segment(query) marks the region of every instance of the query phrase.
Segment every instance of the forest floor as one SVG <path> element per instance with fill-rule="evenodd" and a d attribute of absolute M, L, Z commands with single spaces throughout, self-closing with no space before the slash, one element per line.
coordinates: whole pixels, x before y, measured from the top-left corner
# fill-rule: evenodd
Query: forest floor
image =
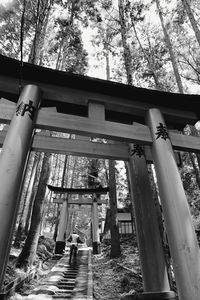
<path fill-rule="evenodd" d="M 24 284 L 23 285 L 16 293 L 8 298 L 8 300 L 22 300 L 31 299 L 27 296 L 24 295 L 28 295 L 33 289 L 37 287 L 39 282 L 43 279 L 48 276 L 48 274 L 53 267 L 54 267 L 57 262 L 57 260 L 53 260 L 49 259 L 49 260 L 43 263 L 37 271 L 34 277 L 28 282 Z M 37 295 L 31 298 L 35 299 L 39 298 L 39 296 Z"/>
<path fill-rule="evenodd" d="M 124 296 L 130 294 L 136 294 L 142 291 L 142 279 L 139 260 L 138 249 L 134 237 L 128 238 L 121 241 L 121 256 L 118 258 L 110 259 L 110 246 L 108 242 L 103 242 L 101 245 L 101 253 L 98 255 L 93 255 L 92 258 L 93 280 L 94 288 L 94 300 L 109 300 L 120 299 Z M 34 278 L 30 282 L 25 284 L 16 294 L 9 298 L 11 300 L 18 300 L 25 299 L 27 298 L 20 295 L 26 294 L 37 285 L 38 281 L 45 277 L 51 269 L 57 262 L 50 259 L 42 263 L 42 256 L 38 257 L 38 262 L 40 266 Z M 16 277 L 17 271 L 13 269 L 12 261 L 9 261 L 5 281 L 5 283 L 12 280 Z M 17 255 L 16 250 L 14 252 L 11 257 Z"/>
<path fill-rule="evenodd" d="M 118 258 L 110 259 L 109 255 L 110 251 L 110 246 L 102 243 L 101 250 L 101 254 L 93 256 L 92 262 L 93 268 L 94 299 L 95 300 L 109 300 L 120 299 L 126 295 L 132 294 L 136 295 L 137 293 L 142 291 L 142 279 L 139 258 L 137 246 L 134 238 L 132 237 L 121 241 L 121 256 Z"/>
<path fill-rule="evenodd" d="M 30 282 L 24 283 L 22 288 L 20 288 L 19 293 L 23 294 L 25 290 L 26 291 L 30 290 L 35 287 L 40 279 L 47 275 L 52 268 L 57 262 L 57 260 L 52 260 L 53 255 L 54 251 L 54 244 L 55 244 L 53 240 L 47 237 L 42 236 L 39 240 L 39 244 L 38 245 L 36 258 L 35 262 L 33 266 L 27 270 L 19 269 L 15 267 L 16 261 L 21 251 L 22 245 L 18 248 L 12 246 L 11 249 L 4 279 L 4 288 L 10 284 L 19 277 L 22 280 L 27 277 L 28 274 L 33 273 L 33 277 Z M 20 299 L 18 292 L 13 296 L 12 296 L 7 299 Z"/>

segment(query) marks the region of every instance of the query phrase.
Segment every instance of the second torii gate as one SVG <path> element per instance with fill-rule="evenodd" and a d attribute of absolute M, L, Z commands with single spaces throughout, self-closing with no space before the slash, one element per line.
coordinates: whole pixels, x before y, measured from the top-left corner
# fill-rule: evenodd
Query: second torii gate
<path fill-rule="evenodd" d="M 66 194 L 67 197 L 63 198 L 54 199 L 54 203 L 58 203 L 62 205 L 59 223 L 58 230 L 58 234 L 56 240 L 55 254 L 63 254 L 63 250 L 65 249 L 66 241 L 65 233 L 66 231 L 67 221 L 68 209 L 68 205 L 72 204 L 79 205 L 92 205 L 92 236 L 93 250 L 93 254 L 98 254 L 100 250 L 100 242 L 98 228 L 99 228 L 98 205 L 103 204 L 107 204 L 107 201 L 99 198 L 102 194 L 106 195 L 109 190 L 109 187 L 103 188 L 65 188 L 48 185 L 48 188 L 52 191 L 57 194 Z M 84 198 L 77 200 L 68 199 L 68 194 L 69 195 L 92 195 L 92 199 L 84 199 Z"/>

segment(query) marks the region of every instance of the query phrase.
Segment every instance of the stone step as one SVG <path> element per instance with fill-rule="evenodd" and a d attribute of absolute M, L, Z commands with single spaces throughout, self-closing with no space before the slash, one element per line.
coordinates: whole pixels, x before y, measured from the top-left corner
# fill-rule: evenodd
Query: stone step
<path fill-rule="evenodd" d="M 64 285 L 60 284 L 57 286 L 59 289 L 66 290 L 73 290 L 75 286 L 74 284 L 72 285 Z"/>

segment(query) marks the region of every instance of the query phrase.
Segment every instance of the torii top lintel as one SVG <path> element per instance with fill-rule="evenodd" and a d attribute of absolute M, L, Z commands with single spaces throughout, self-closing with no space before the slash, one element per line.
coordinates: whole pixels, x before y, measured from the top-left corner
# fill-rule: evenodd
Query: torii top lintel
<path fill-rule="evenodd" d="M 60 193 L 77 194 L 108 194 L 106 193 L 110 190 L 109 189 L 108 187 L 88 188 L 68 188 L 58 187 L 50 185 L 48 185 L 48 188 L 55 193 Z"/>
<path fill-rule="evenodd" d="M 114 82 L 63 72 L 42 67 L 27 63 L 23 63 L 23 67 L 21 67 L 20 61 L 0 55 L 0 98 L 3 97 L 15 102 L 17 101 L 19 94 L 19 76 L 22 74 L 21 80 L 23 85 L 28 84 L 35 84 L 40 86 L 43 92 L 42 107 L 52 106 L 56 106 L 58 112 L 82 116 L 87 116 L 88 112 L 88 101 L 92 100 L 101 102 L 105 104 L 106 120 L 130 124 L 133 122 L 145 123 L 145 119 L 146 111 L 150 108 L 159 108 L 164 115 L 167 125 L 176 128 L 183 128 L 187 123 L 194 124 L 199 120 L 200 112 L 199 105 L 200 99 L 200 95 L 177 94 L 136 87 Z"/>

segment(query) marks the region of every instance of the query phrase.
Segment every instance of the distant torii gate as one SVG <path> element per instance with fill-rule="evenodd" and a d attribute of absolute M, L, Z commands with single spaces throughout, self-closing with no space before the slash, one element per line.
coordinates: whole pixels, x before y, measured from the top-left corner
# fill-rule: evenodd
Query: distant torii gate
<path fill-rule="evenodd" d="M 199 121 L 200 111 L 198 107 L 199 95 L 183 95 L 139 88 L 78 75 L 74 75 L 24 63 L 22 68 L 20 62 L 0 55 L 0 97 L 5 98 L 0 106 L 0 122 L 10 124 L 8 131 L 0 133 L 0 142 L 3 146 L 0 157 L 0 288 L 2 286 L 16 219 L 24 173 L 30 150 L 78 155 L 84 156 L 128 161 L 132 196 L 134 204 L 139 250 L 143 280 L 143 290 L 142 299 L 175 299 L 175 295 L 170 289 L 155 209 L 149 182 L 146 163 L 150 160 L 154 162 L 158 183 L 159 191 L 176 282 L 180 300 L 200 300 L 200 252 L 189 208 L 175 159 L 174 150 L 200 153 L 200 137 L 186 136 L 173 130 L 180 130 L 187 124 L 193 124 Z M 35 134 L 35 128 L 45 130 L 50 130 L 92 137 L 97 137 L 114 141 L 116 144 L 110 144 L 50 137 Z M 21 66 L 23 78 L 22 84 L 24 88 L 19 95 L 19 72 Z M 5 99 L 12 100 L 12 105 L 7 103 Z M 47 109 L 54 106 L 55 110 Z M 41 103 L 41 93 L 43 99 Z"/>
<path fill-rule="evenodd" d="M 62 205 L 59 223 L 58 230 L 58 234 L 56 240 L 55 254 L 63 254 L 63 250 L 65 249 L 66 241 L 65 235 L 67 223 L 68 205 L 72 204 L 79 205 L 92 205 L 92 234 L 93 250 L 93 254 L 98 254 L 100 249 L 100 242 L 98 230 L 99 226 L 98 209 L 98 205 L 107 203 L 107 201 L 100 199 L 100 195 L 105 194 L 109 191 L 109 187 L 99 188 L 65 188 L 48 185 L 48 188 L 56 194 L 67 194 L 66 198 L 55 199 L 54 202 L 55 203 L 63 204 Z M 88 194 L 93 195 L 92 199 L 82 199 L 76 200 L 68 199 L 68 195 L 84 195 Z"/>

